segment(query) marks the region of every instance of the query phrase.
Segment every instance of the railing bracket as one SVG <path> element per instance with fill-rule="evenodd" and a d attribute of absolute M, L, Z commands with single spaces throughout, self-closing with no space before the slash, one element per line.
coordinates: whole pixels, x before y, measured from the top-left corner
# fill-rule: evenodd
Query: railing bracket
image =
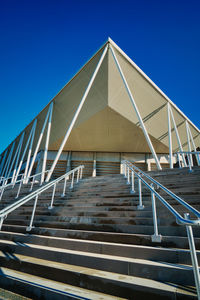
<path fill-rule="evenodd" d="M 161 235 L 157 235 L 153 234 L 155 235 L 151 235 L 151 241 L 157 243 L 161 243 L 162 239 L 162 236 Z"/>
<path fill-rule="evenodd" d="M 137 210 L 143 210 L 144 209 L 144 205 L 138 205 L 137 208 Z"/>

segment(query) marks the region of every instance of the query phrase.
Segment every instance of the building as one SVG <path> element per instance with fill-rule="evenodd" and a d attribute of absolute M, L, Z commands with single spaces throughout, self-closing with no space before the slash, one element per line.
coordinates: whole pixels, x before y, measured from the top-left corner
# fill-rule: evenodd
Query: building
<path fill-rule="evenodd" d="M 49 181 L 52 175 L 56 177 L 81 164 L 85 164 L 84 176 L 94 176 L 119 173 L 122 160 L 127 159 L 135 163 L 144 170 L 160 169 L 173 166 L 176 161 L 176 151 L 193 150 L 200 146 L 199 130 L 163 92 L 153 83 L 131 59 L 109 38 L 108 40 L 66 85 L 2 153 L 0 159 L 0 176 L 7 177 L 12 176 L 14 181 L 20 173 L 25 173 L 25 176 L 50 170 L 46 176 L 42 175 L 41 181 Z"/>

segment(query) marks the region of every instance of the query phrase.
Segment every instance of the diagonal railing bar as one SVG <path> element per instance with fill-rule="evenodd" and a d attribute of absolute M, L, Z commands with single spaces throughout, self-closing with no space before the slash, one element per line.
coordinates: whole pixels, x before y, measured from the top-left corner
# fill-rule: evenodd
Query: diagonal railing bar
<path fill-rule="evenodd" d="M 77 171 L 78 180 L 75 182 L 79 182 L 80 179 L 82 179 L 82 173 L 84 166 L 82 165 L 70 171 L 56 179 L 52 181 L 47 183 L 43 186 L 41 187 L 17 201 L 16 202 L 9 205 L 0 211 L 0 231 L 4 220 L 7 216 L 9 214 L 16 210 L 16 209 L 20 207 L 31 200 L 35 199 L 33 209 L 29 226 L 27 227 L 27 231 L 31 230 L 33 226 L 32 227 L 33 222 L 39 195 L 50 188 L 53 187 L 53 195 L 49 209 L 53 207 L 54 196 L 55 194 L 55 189 L 54 187 L 61 181 L 72 176 L 73 179 L 75 174 Z M 70 189 L 72 189 L 74 184 L 74 182 L 70 184 Z M 62 197 L 65 192 L 65 189 L 62 194 Z"/>
<path fill-rule="evenodd" d="M 198 300 L 200 300 L 200 277 L 198 263 L 195 246 L 193 233 L 192 226 L 200 226 L 200 212 L 186 202 L 181 198 L 172 192 L 156 180 L 140 169 L 133 164 L 128 161 L 123 161 L 123 166 L 122 168 L 124 176 L 127 178 L 127 183 L 131 185 L 131 192 L 135 192 L 134 187 L 134 174 L 138 179 L 138 184 L 139 202 L 138 209 L 142 209 L 145 207 L 142 203 L 142 195 L 141 182 L 151 192 L 152 210 L 154 230 L 154 234 L 151 236 L 152 242 L 161 243 L 162 237 L 158 232 L 158 226 L 156 208 L 156 198 L 158 198 L 163 205 L 169 210 L 176 219 L 177 225 L 185 225 L 189 244 L 192 264 Z M 183 206 L 191 213 L 198 217 L 195 219 L 190 219 L 190 213 L 184 213 L 184 217 L 180 215 L 178 211 L 168 203 L 168 202 L 164 197 L 160 195 L 160 191 L 162 191 L 169 195 L 173 199 L 177 201 Z M 156 186 L 159 192 L 155 190 Z"/>
<path fill-rule="evenodd" d="M 1 201 L 4 191 L 10 188 L 12 188 L 12 189 L 18 184 L 19 184 L 17 192 L 15 199 L 17 199 L 19 196 L 21 190 L 22 184 L 27 185 L 27 182 L 24 181 L 24 178 L 25 174 L 23 173 L 24 174 L 19 174 L 18 176 L 20 179 L 16 181 L 12 182 L 12 177 L 5 178 L 3 179 L 3 183 L 0 187 L 0 199 Z M 38 173 L 35 174 L 30 176 L 29 178 L 31 185 L 30 190 L 28 191 L 32 191 L 34 183 L 36 182 L 35 179 L 36 177 L 41 175 L 42 177 L 42 173 L 44 175 L 50 171 L 48 170 L 46 170 L 46 171 Z M 9 184 L 8 181 L 11 181 Z"/>

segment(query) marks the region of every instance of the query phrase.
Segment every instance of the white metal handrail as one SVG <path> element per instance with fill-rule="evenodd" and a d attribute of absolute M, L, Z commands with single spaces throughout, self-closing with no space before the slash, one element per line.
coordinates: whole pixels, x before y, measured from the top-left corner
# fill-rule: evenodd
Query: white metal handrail
<path fill-rule="evenodd" d="M 12 185 L 19 182 L 21 180 L 17 180 L 13 183 L 12 181 L 13 177 L 2 177 L 1 178 L 0 177 L 0 181 L 1 179 L 2 178 L 2 185 L 1 184 L 0 189 L 5 188 L 3 187 L 10 185 L 8 186 L 12 186 Z M 22 178 L 24 175 L 24 173 L 20 174 L 17 176 Z M 8 181 L 11 180 L 11 181 L 9 184 Z"/>
<path fill-rule="evenodd" d="M 22 184 L 27 184 L 31 179 L 31 186 L 29 190 L 30 191 L 32 191 L 34 183 L 36 182 L 35 179 L 36 177 L 41 176 L 44 174 L 49 172 L 49 170 L 46 170 L 46 171 L 38 173 L 35 174 L 28 177 L 28 178 L 23 174 L 18 175 L 18 178 L 20 175 L 21 179 L 15 181 L 7 184 L 7 181 L 13 177 L 10 177 L 5 179 L 5 183 L 1 186 L 0 187 L 0 201 L 2 198 L 3 194 L 6 188 L 7 190 L 9 187 L 14 188 L 16 184 L 20 184 L 19 185 L 15 199 L 17 199 L 19 196 L 21 190 Z"/>
<path fill-rule="evenodd" d="M 31 230 L 33 226 L 32 226 L 35 214 L 38 198 L 39 195 L 50 188 L 53 187 L 52 195 L 50 204 L 49 209 L 52 209 L 53 207 L 56 186 L 60 181 L 64 180 L 63 191 L 62 195 L 60 196 L 64 197 L 65 195 L 66 187 L 66 183 L 70 176 L 71 176 L 71 180 L 70 189 L 72 189 L 74 185 L 75 175 L 76 171 L 77 173 L 76 183 L 78 183 L 81 178 L 82 180 L 82 174 L 84 166 L 82 165 L 70 171 L 56 179 L 42 186 L 35 191 L 12 204 L 11 204 L 5 208 L 0 211 L 0 230 L 1 230 L 3 222 L 7 215 L 11 213 L 15 210 L 20 207 L 24 204 L 35 198 L 32 214 L 29 226 L 27 227 L 27 231 Z"/>
<path fill-rule="evenodd" d="M 194 166 L 194 156 L 196 157 L 196 161 L 198 166 L 200 166 L 200 151 L 180 151 L 175 153 L 176 157 L 177 156 L 178 163 L 180 168 L 184 167 L 182 166 L 189 167 L 189 170 L 192 171 L 192 167 Z"/>
<path fill-rule="evenodd" d="M 154 233 L 152 236 L 152 242 L 161 242 L 162 237 L 158 233 L 158 229 L 156 207 L 156 198 L 158 198 L 162 203 L 174 216 L 176 220 L 179 225 L 185 225 L 187 233 L 193 269 L 195 282 L 197 291 L 198 300 L 200 300 L 200 277 L 198 263 L 193 235 L 192 226 L 200 226 L 200 212 L 187 203 L 153 178 L 143 171 L 128 161 L 123 161 L 122 164 L 123 168 L 122 168 L 124 176 L 127 178 L 127 183 L 131 185 L 131 192 L 135 194 L 135 175 L 138 179 L 138 184 L 139 202 L 138 209 L 140 210 L 145 208 L 142 202 L 142 191 L 141 182 L 148 188 L 151 193 L 152 207 L 153 221 L 154 229 Z M 162 197 L 154 188 L 161 190 L 170 195 L 172 199 L 176 200 L 190 212 L 194 214 L 198 218 L 191 220 L 189 213 L 185 213 L 183 217 L 169 204 L 167 200 Z"/>

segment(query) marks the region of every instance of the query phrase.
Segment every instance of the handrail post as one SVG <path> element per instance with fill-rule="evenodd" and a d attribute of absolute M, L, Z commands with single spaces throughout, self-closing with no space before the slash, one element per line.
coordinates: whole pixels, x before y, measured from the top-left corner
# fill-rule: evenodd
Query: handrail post
<path fill-rule="evenodd" d="M 2 229 L 3 223 L 5 219 L 7 216 L 4 216 L 0 218 L 0 231 Z"/>
<path fill-rule="evenodd" d="M 30 191 L 32 191 L 35 180 L 35 175 L 34 175 L 31 182 L 31 186 L 29 190 Z"/>
<path fill-rule="evenodd" d="M 38 198 L 38 193 L 35 198 L 35 200 L 34 204 L 31 218 L 29 226 L 26 228 L 26 231 L 32 231 L 30 230 L 34 227 L 32 226 L 35 214 L 35 212 L 37 204 Z"/>
<path fill-rule="evenodd" d="M 183 168 L 182 167 L 180 160 L 180 156 L 178 152 L 177 155 L 178 160 L 179 168 Z"/>
<path fill-rule="evenodd" d="M 144 209 L 144 205 L 142 203 L 142 191 L 141 184 L 141 180 L 138 176 L 138 185 L 139 199 L 139 205 L 137 207 L 138 210 L 143 210 Z"/>
<path fill-rule="evenodd" d="M 130 169 L 131 168 L 127 167 L 127 184 L 130 184 Z"/>
<path fill-rule="evenodd" d="M 124 164 L 124 176 L 126 179 L 127 175 L 127 166 L 125 162 Z"/>
<path fill-rule="evenodd" d="M 52 209 L 53 207 L 54 198 L 56 189 L 56 184 L 55 182 L 53 189 L 51 201 L 50 206 L 49 205 L 48 209 Z"/>
<path fill-rule="evenodd" d="M 187 154 L 188 161 L 189 171 L 190 172 L 192 172 L 192 165 L 193 167 L 192 163 L 192 159 L 190 154 Z"/>
<path fill-rule="evenodd" d="M 16 200 L 19 196 L 20 192 L 23 180 L 24 180 L 24 176 L 22 176 L 19 186 L 17 194 L 15 198 Z"/>
<path fill-rule="evenodd" d="M 151 192 L 152 206 L 153 221 L 154 229 L 154 233 L 151 237 L 152 242 L 155 242 L 160 243 L 162 238 L 162 236 L 158 234 L 157 216 L 156 208 L 155 195 L 155 194 L 152 190 Z M 155 185 L 151 184 L 152 189 L 154 190 L 154 186 Z"/>
<path fill-rule="evenodd" d="M 132 170 L 131 175 L 131 193 L 135 193 L 134 184 L 135 184 L 134 173 Z"/>
<path fill-rule="evenodd" d="M 65 196 L 66 186 L 67 181 L 67 177 L 66 176 L 64 180 L 63 193 L 62 192 L 61 197 L 64 197 Z"/>
<path fill-rule="evenodd" d="M 70 189 L 73 189 L 74 179 L 74 173 L 73 171 L 72 177 Z"/>
<path fill-rule="evenodd" d="M 191 258 L 193 269 L 195 282 L 197 294 L 198 300 L 200 300 L 200 277 L 198 263 L 196 252 L 194 239 L 192 227 L 191 225 L 186 225 L 186 228 L 188 239 L 190 250 Z M 190 219 L 189 214 L 190 213 L 185 213 L 184 215 L 185 219 Z"/>
<path fill-rule="evenodd" d="M 5 187 L 3 187 L 2 186 L 0 195 L 0 199 L 1 201 L 4 191 Z"/>
<path fill-rule="evenodd" d="M 77 174 L 77 178 L 76 182 L 78 183 L 79 181 L 79 177 L 80 169 L 78 169 Z"/>
<path fill-rule="evenodd" d="M 80 179 L 82 179 L 83 171 L 83 167 L 81 167 L 80 175 Z"/>

